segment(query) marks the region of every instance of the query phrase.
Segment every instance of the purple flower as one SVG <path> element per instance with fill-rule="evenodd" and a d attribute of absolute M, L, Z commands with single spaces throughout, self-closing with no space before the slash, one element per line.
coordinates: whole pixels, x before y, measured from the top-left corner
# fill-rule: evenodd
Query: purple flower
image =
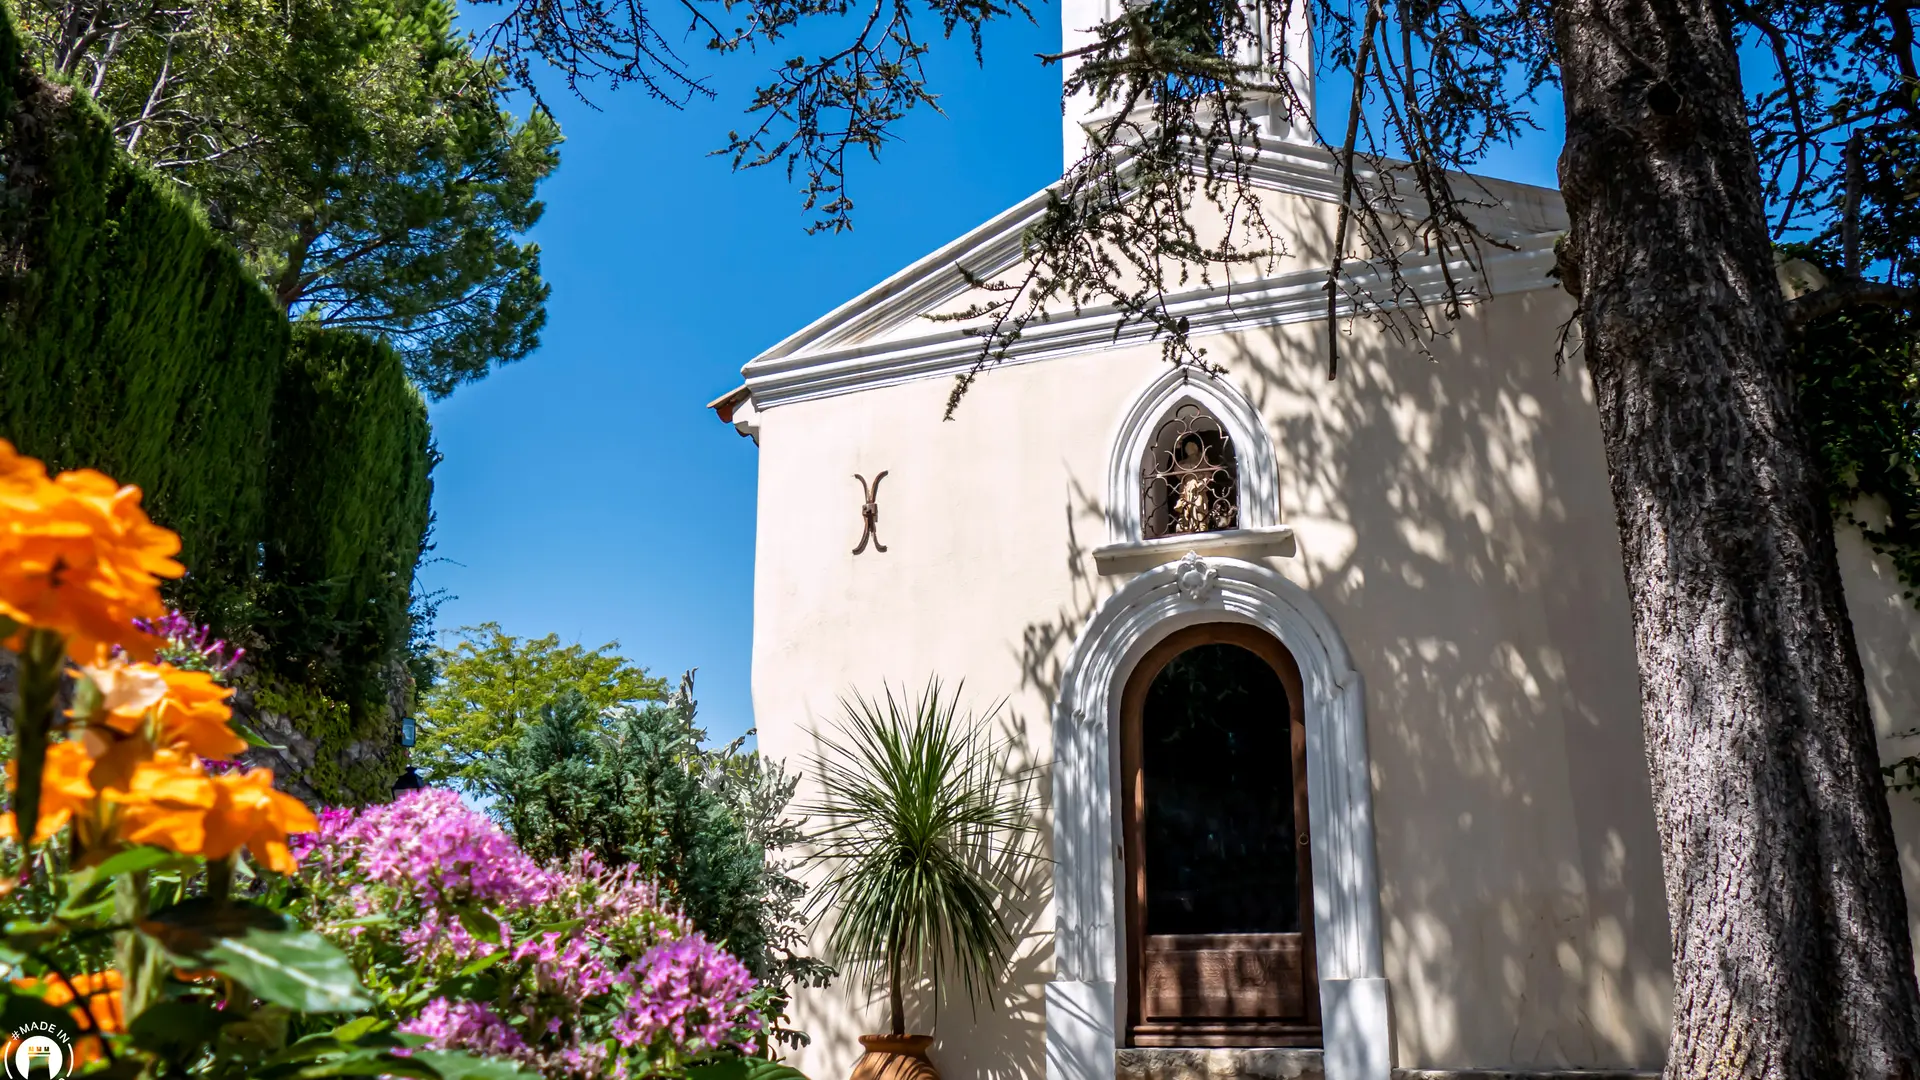
<path fill-rule="evenodd" d="M 416 894 L 429 908 L 477 904 L 503 911 L 525 910 L 544 901 L 560 885 L 559 877 L 524 854 L 491 820 L 467 807 L 452 791 L 425 789 L 406 793 L 387 805 L 370 807 L 344 822 L 322 820 L 316 846 L 324 856 L 339 855 L 361 879 Z"/>
<path fill-rule="evenodd" d="M 399 1030 L 427 1037 L 432 1045 L 514 1060 L 549 1080 L 607 1080 L 647 1074 L 653 1065 L 729 1048 L 747 1049 L 763 1022 L 751 1008 L 756 982 L 741 961 L 706 940 L 662 902 L 657 885 L 630 866 L 614 870 L 583 854 L 560 867 L 541 867 L 522 852 L 496 825 L 449 792 L 431 789 L 408 793 L 382 807 L 323 810 L 301 865 L 314 890 L 318 928 L 350 948 L 399 946 L 407 955 L 413 986 L 432 986 L 479 957 L 491 957 L 487 1003 L 435 997 Z"/>
<path fill-rule="evenodd" d="M 132 621 L 134 628 L 162 639 L 167 643 L 158 650 L 158 658 L 181 667 L 206 671 L 217 677 L 226 677 L 245 655 L 246 649 L 232 647 L 223 639 L 213 639 L 210 626 L 195 624 L 182 613 L 169 609 L 165 616 L 156 620 L 137 618 Z"/>
<path fill-rule="evenodd" d="M 417 1017 L 399 1025 L 399 1032 L 428 1037 L 433 1048 L 463 1050 L 486 1056 L 514 1058 L 526 1058 L 529 1048 L 518 1033 L 485 1005 L 476 1002 L 450 1000 L 443 997 L 430 1001 Z"/>
<path fill-rule="evenodd" d="M 744 1045 L 746 1035 L 759 1028 L 758 1018 L 747 1007 L 757 983 L 741 962 L 697 933 L 653 948 L 625 973 L 633 988 L 627 1010 L 613 1022 L 615 1038 L 625 1047 L 650 1046 L 663 1036 L 673 1045 L 690 1052 Z"/>

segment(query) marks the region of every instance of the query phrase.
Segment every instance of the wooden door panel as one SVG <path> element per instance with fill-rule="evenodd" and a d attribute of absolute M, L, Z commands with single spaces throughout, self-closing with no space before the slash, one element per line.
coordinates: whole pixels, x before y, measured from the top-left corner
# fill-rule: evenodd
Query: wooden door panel
<path fill-rule="evenodd" d="M 1150 650 L 1129 677 L 1122 696 L 1121 778 L 1129 965 L 1128 1045 L 1140 1046 L 1319 1046 L 1321 1018 L 1313 935 L 1302 690 L 1298 665 L 1277 640 L 1249 625 L 1205 624 L 1176 632 Z M 1300 908 L 1283 933 L 1270 926 L 1259 932 L 1195 933 L 1150 927 L 1146 840 L 1147 761 L 1142 742 L 1143 713 L 1150 684 L 1171 661 L 1186 650 L 1204 644 L 1233 644 L 1260 656 L 1280 679 L 1287 701 L 1276 709 L 1273 721 L 1290 727 L 1290 747 L 1279 752 L 1272 767 L 1292 772 L 1296 871 L 1293 890 Z"/>
<path fill-rule="evenodd" d="M 1144 941 L 1143 956 L 1141 1019 L 1146 1022 L 1192 1019 L 1306 1019 L 1307 1008 L 1304 990 L 1305 964 L 1301 934 L 1248 934 L 1240 935 L 1149 935 Z"/>

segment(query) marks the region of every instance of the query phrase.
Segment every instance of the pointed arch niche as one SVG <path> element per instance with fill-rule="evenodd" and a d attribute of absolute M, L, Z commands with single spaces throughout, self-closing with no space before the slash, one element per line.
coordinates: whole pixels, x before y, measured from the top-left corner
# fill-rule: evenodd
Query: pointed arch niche
<path fill-rule="evenodd" d="M 1046 991 L 1046 1080 L 1113 1080 L 1121 1040 L 1120 1018 L 1127 1016 L 1123 890 L 1122 831 L 1118 802 L 1121 697 L 1131 671 L 1152 648 L 1178 630 L 1204 623 L 1237 623 L 1254 627 L 1278 641 L 1296 660 L 1302 679 L 1315 945 L 1319 978 L 1325 1076 L 1330 1080 L 1389 1080 L 1391 1033 L 1383 958 L 1363 688 L 1336 627 L 1307 592 L 1271 569 L 1244 561 L 1191 554 L 1138 574 L 1097 608 L 1074 643 L 1052 716 L 1055 884 L 1055 974 Z"/>
<path fill-rule="evenodd" d="M 1290 556 L 1294 553 L 1293 531 L 1280 520 L 1277 459 L 1267 428 L 1248 398 L 1228 379 L 1196 367 L 1183 365 L 1167 369 L 1140 390 L 1122 416 L 1110 443 L 1107 494 L 1108 542 L 1092 552 L 1102 574 L 1131 573 L 1193 551 L 1201 555 Z M 1194 477 L 1177 463 L 1192 460 L 1219 476 L 1196 477 L 1189 483 L 1210 485 L 1205 529 L 1167 532 L 1166 524 L 1179 475 Z M 1169 474 L 1152 492 L 1146 475 L 1157 470 Z M 1182 436 L 1198 453 L 1191 459 L 1181 459 Z"/>

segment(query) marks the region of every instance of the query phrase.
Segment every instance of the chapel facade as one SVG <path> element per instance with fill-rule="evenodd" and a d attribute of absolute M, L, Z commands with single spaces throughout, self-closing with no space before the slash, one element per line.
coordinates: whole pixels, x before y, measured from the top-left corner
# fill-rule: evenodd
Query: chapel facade
<path fill-rule="evenodd" d="M 1260 278 L 1171 298 L 1218 371 L 1169 365 L 1147 330 L 1094 307 L 1038 322 L 942 423 L 952 379 L 975 363 L 979 339 L 927 315 L 964 309 L 973 298 L 958 265 L 987 280 L 1012 267 L 1046 197 L 1040 192 L 757 356 L 715 410 L 760 446 L 752 692 L 762 752 L 801 769 L 848 695 L 945 679 L 980 713 L 997 703 L 1016 761 L 1042 776 L 1044 856 L 1006 901 L 1020 944 L 995 1009 L 911 999 L 910 1027 L 940 1035 L 932 1056 L 948 1080 L 1140 1080 L 1188 1075 L 1203 1051 L 1214 1075 L 1382 1080 L 1488 1068 L 1544 1078 L 1576 1069 L 1651 1074 L 1663 1063 L 1672 993 L 1664 891 L 1640 728 L 1633 633 L 1593 393 L 1577 357 L 1559 367 L 1555 349 L 1573 304 L 1548 275 L 1566 219 L 1556 191 L 1479 178 L 1491 202 L 1480 225 L 1503 242 L 1473 269 L 1478 300 L 1424 358 L 1375 321 L 1346 310 L 1340 376 L 1327 379 L 1324 279 L 1342 181 L 1336 162 L 1278 119 L 1260 143 L 1258 177 L 1289 253 Z M 1846 530 L 1841 561 L 1881 734 L 1920 727 L 1920 623 L 1889 566 Z M 795 1064 L 817 1080 L 843 1078 L 884 1005 L 839 985 L 799 995 L 794 1022 L 813 1037 Z M 1920 811 L 1895 800 L 1909 895 L 1920 895 Z M 1410 259 L 1406 279 L 1437 303 L 1443 275 Z M 1074 160 L 1089 116 L 1070 101 L 1064 150 Z M 1066 26 L 1092 25 L 1102 0 L 1069 0 Z"/>

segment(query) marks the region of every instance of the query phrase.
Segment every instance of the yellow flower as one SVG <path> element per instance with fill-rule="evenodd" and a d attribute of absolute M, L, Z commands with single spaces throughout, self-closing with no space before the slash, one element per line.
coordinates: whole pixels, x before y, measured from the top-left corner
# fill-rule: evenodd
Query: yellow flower
<path fill-rule="evenodd" d="M 81 744 L 74 742 L 58 742 L 49 746 L 43 768 L 40 810 L 33 843 L 43 843 L 59 831 L 75 813 L 87 809 L 96 792 L 89 778 L 94 763 Z M 0 814 L 0 836 L 16 837 L 17 826 L 13 813 Z M 8 789 L 12 790 L 15 785 L 17 762 L 7 763 Z"/>
<path fill-rule="evenodd" d="M 191 756 L 178 751 L 162 749 L 134 765 L 122 783 L 101 783 L 101 798 L 115 808 L 114 833 L 126 843 L 147 844 L 190 855 L 203 853 L 207 841 L 207 815 L 219 799 L 213 781 Z"/>
<path fill-rule="evenodd" d="M 0 615 L 26 626 L 52 629 L 68 637 L 68 653 L 82 659 L 101 659 L 116 644 L 140 656 L 150 655 L 153 642 L 130 625 L 135 617 L 156 618 L 165 613 L 158 589 L 160 579 L 180 576 L 185 569 L 171 557 L 181 549 L 177 534 L 152 524 L 140 505 L 140 489 L 119 485 L 94 470 L 71 471 L 49 479 L 41 462 L 18 454 L 10 444 L 0 439 Z"/>
<path fill-rule="evenodd" d="M 299 867 L 286 842 L 290 834 L 316 832 L 319 825 L 311 810 L 298 800 L 274 789 L 271 770 L 254 769 L 242 774 L 229 774 L 212 778 L 220 798 L 214 810 L 207 815 L 207 834 L 204 854 L 210 858 L 223 858 L 244 845 L 256 859 L 278 873 L 292 873 Z"/>
<path fill-rule="evenodd" d="M 172 665 L 117 661 L 97 666 L 82 666 L 82 670 L 102 692 L 104 723 L 122 733 L 133 734 L 139 732 L 151 710 L 159 726 L 158 742 L 207 758 L 226 759 L 243 751 L 247 744 L 230 728 L 231 709 L 227 702 L 233 691 L 216 683 L 208 673 L 177 668 Z"/>

